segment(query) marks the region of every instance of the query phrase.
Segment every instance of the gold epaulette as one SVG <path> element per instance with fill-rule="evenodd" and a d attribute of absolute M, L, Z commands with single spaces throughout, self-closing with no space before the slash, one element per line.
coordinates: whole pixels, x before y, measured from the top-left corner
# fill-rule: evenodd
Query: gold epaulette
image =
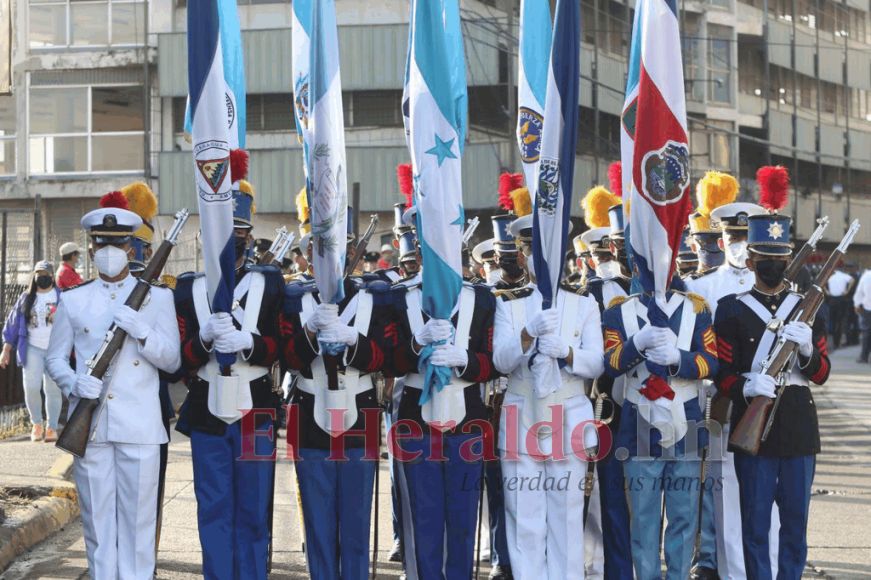
<path fill-rule="evenodd" d="M 285 283 L 287 283 L 294 279 L 294 275 L 290 274 L 285 274 L 283 276 Z"/>
<path fill-rule="evenodd" d="M 177 284 L 177 279 L 175 276 L 168 274 L 163 274 L 160 279 L 159 285 L 174 290 Z"/>
<path fill-rule="evenodd" d="M 629 296 L 615 296 L 610 302 L 607 308 L 610 309 L 621 305 L 629 300 Z"/>
<path fill-rule="evenodd" d="M 503 301 L 511 301 L 522 298 L 528 297 L 532 292 L 532 288 L 526 287 L 525 288 L 507 289 L 502 291 L 498 291 L 496 296 L 501 297 Z"/>
<path fill-rule="evenodd" d="M 701 314 L 707 312 L 711 312 L 710 308 L 706 300 L 700 295 L 693 293 L 684 293 L 685 296 L 692 301 L 695 314 Z"/>

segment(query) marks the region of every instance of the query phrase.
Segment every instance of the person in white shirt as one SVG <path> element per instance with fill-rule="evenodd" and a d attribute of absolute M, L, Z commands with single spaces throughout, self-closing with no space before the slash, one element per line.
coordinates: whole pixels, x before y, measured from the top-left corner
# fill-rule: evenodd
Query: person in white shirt
<path fill-rule="evenodd" d="M 62 393 L 45 370 L 46 351 L 60 292 L 53 280 L 53 265 L 46 260 L 36 264 L 27 290 L 20 298 L 7 319 L 3 336 L 4 344 L 0 362 L 0 368 L 6 368 L 13 348 L 17 348 L 17 361 L 23 370 L 23 381 L 25 400 L 32 426 L 31 441 L 36 442 L 43 440 L 53 442 L 57 440 L 58 422 L 62 406 Z M 47 416 L 46 425 L 43 424 L 42 401 L 42 387 L 44 383 Z"/>
<path fill-rule="evenodd" d="M 840 348 L 841 344 L 841 338 L 844 332 L 848 314 L 849 304 L 848 295 L 856 280 L 840 267 L 839 267 L 829 279 L 826 290 L 829 296 L 830 316 L 830 331 L 833 337 L 832 345 L 834 349 Z"/>
<path fill-rule="evenodd" d="M 861 276 L 856 286 L 856 290 L 853 297 L 853 305 L 859 317 L 859 326 L 862 333 L 861 348 L 860 355 L 856 362 L 863 363 L 869 363 L 869 351 L 871 351 L 871 270 L 866 270 Z"/>

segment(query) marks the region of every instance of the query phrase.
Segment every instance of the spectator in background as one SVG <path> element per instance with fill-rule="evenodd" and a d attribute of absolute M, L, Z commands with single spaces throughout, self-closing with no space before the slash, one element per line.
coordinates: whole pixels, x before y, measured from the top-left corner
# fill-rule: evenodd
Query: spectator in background
<path fill-rule="evenodd" d="M 75 270 L 77 264 L 81 254 L 81 249 L 73 242 L 66 242 L 60 248 L 60 252 L 62 260 L 62 264 L 57 273 L 57 287 L 61 290 L 81 284 L 83 280 Z"/>
<path fill-rule="evenodd" d="M 377 269 L 387 269 L 393 267 L 393 259 L 394 249 L 392 245 L 388 244 L 383 244 L 381 248 L 381 257 L 378 262 Z"/>
<path fill-rule="evenodd" d="M 0 368 L 6 368 L 9 362 L 11 350 L 16 348 L 17 362 L 23 370 L 25 400 L 32 424 L 31 441 L 53 442 L 57 440 L 57 428 L 62 405 L 62 395 L 60 390 L 45 370 L 46 353 L 60 293 L 59 289 L 53 282 L 53 265 L 46 260 L 36 264 L 27 290 L 19 299 L 15 307 L 9 314 L 3 330 L 4 345 L 0 359 Z M 47 411 L 47 425 L 43 425 L 41 386 L 43 379 Z"/>
<path fill-rule="evenodd" d="M 869 351 L 871 351 L 871 270 L 866 270 L 862 275 L 856 285 L 856 289 L 853 298 L 853 303 L 855 310 L 859 317 L 859 327 L 862 333 L 861 348 L 860 355 L 856 362 L 863 363 L 869 363 Z"/>
<path fill-rule="evenodd" d="M 366 252 L 363 257 L 363 264 L 364 272 L 369 273 L 375 272 L 378 268 L 378 263 L 380 259 L 380 255 L 376 252 Z"/>
<path fill-rule="evenodd" d="M 843 269 L 843 265 L 840 263 L 838 268 L 829 279 L 827 286 L 831 315 L 831 325 L 830 329 L 833 339 L 833 347 L 836 349 L 841 347 L 841 338 L 844 332 L 846 324 L 848 312 L 850 306 L 848 296 L 856 280 Z"/>
<path fill-rule="evenodd" d="M 859 323 L 857 314 L 852 306 L 854 296 L 856 289 L 856 282 L 858 282 L 861 272 L 856 263 L 845 263 L 846 272 L 853 278 L 854 283 L 846 295 L 847 300 L 845 330 L 845 346 L 853 346 L 859 344 L 859 333 L 860 335 Z"/>

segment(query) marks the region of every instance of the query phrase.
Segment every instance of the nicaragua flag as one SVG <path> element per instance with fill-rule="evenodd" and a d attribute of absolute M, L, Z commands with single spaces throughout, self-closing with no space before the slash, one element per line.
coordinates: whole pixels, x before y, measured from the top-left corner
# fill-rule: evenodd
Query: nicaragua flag
<path fill-rule="evenodd" d="M 311 107 L 308 129 L 304 134 L 308 169 L 307 189 L 309 200 L 313 253 L 313 267 L 315 280 L 320 296 L 327 302 L 337 304 L 344 298 L 343 280 L 346 256 L 347 238 L 347 179 L 339 50 L 334 0 L 313 0 L 311 17 L 310 83 Z"/>
<path fill-rule="evenodd" d="M 417 229 L 423 261 L 422 284 L 422 309 L 430 318 L 450 320 L 462 287 L 461 247 L 465 221 L 462 200 L 461 160 L 466 129 L 467 99 L 462 37 L 459 25 L 459 0 L 414 0 L 411 13 L 410 56 L 408 63 L 406 96 L 408 103 L 407 129 L 414 176 L 414 202 L 417 207 Z M 428 364 L 433 350 L 429 345 L 421 354 L 420 367 L 425 379 L 420 405 L 430 401 L 433 388 L 440 390 L 450 382 L 451 369 Z"/>
<path fill-rule="evenodd" d="M 674 271 L 675 258 L 692 201 L 689 193 L 690 173 L 684 81 L 681 65 L 682 60 L 676 0 L 637 0 L 626 99 L 622 120 L 622 153 L 625 178 L 632 179 L 628 187 L 630 236 L 629 246 L 642 291 L 652 292 L 660 311 L 665 310 L 665 294 Z M 665 326 L 663 312 L 651 312 L 650 321 L 658 326 Z"/>
<path fill-rule="evenodd" d="M 246 105 L 246 91 L 241 33 L 236 0 L 217 0 L 218 17 L 224 70 L 223 75 L 226 85 L 226 99 L 227 117 L 231 132 L 230 145 L 231 149 L 245 148 L 247 126 Z M 193 136 L 191 102 L 190 96 L 187 105 L 184 131 Z"/>
<path fill-rule="evenodd" d="M 533 263 L 537 283 L 543 299 L 543 309 L 549 309 L 554 302 L 562 274 L 568 238 L 578 124 L 578 109 L 580 74 L 580 48 L 581 16 L 579 3 L 575 0 L 558 0 L 555 11 L 553 43 L 549 61 L 544 122 L 533 216 Z"/>
<path fill-rule="evenodd" d="M 309 103 L 310 85 L 310 56 L 312 9 L 312 0 L 294 0 L 292 7 L 292 71 L 294 86 L 294 106 L 297 134 L 305 145 L 305 133 L 308 129 L 310 109 Z M 305 171 L 309 170 L 306 161 Z"/>
<path fill-rule="evenodd" d="M 229 104 L 228 89 L 224 74 L 219 4 L 223 0 L 188 0 L 188 70 L 192 127 L 191 131 L 195 166 L 195 176 L 201 225 L 202 247 L 208 293 L 213 312 L 231 312 L 235 280 L 235 261 L 233 217 L 230 166 L 230 150 L 238 135 L 232 122 L 228 123 Z M 221 366 L 229 366 L 235 362 L 235 354 L 217 353 L 217 359 Z"/>
<path fill-rule="evenodd" d="M 550 57 L 552 39 L 551 16 L 549 2 L 541 0 L 522 0 L 521 5 L 520 22 L 518 98 L 518 120 L 516 134 L 526 182 L 527 186 L 532 190 L 537 180 L 537 166 L 540 156 L 542 131 L 544 123 L 544 109 L 548 78 L 548 68 L 541 65 Z"/>

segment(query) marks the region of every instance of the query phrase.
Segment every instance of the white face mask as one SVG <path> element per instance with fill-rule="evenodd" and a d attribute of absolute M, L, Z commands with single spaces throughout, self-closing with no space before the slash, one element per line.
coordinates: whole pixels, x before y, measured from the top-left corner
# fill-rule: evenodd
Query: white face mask
<path fill-rule="evenodd" d="M 598 276 L 604 279 L 610 279 L 619 276 L 621 272 L 620 264 L 615 260 L 610 261 L 599 264 L 596 268 L 596 272 Z"/>
<path fill-rule="evenodd" d="M 533 258 L 533 254 L 530 252 L 529 254 L 525 254 L 526 264 L 526 269 L 530 279 L 534 281 L 535 277 L 535 270 Z"/>
<path fill-rule="evenodd" d="M 501 278 L 501 269 L 495 268 L 487 271 L 486 276 L 488 283 L 494 283 L 498 282 Z"/>
<path fill-rule="evenodd" d="M 743 269 L 746 268 L 746 261 L 748 256 L 747 249 L 747 241 L 738 242 L 732 243 L 726 246 L 725 251 L 728 262 L 734 267 Z"/>
<path fill-rule="evenodd" d="M 94 252 L 94 263 L 99 273 L 109 278 L 113 278 L 122 272 L 129 262 L 127 252 L 114 246 L 106 246 Z"/>

